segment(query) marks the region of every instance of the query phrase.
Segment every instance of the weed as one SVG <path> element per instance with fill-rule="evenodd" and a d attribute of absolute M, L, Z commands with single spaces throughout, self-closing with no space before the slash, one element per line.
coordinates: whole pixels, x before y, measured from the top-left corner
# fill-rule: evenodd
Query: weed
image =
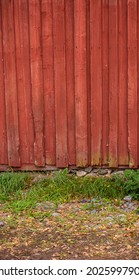
<path fill-rule="evenodd" d="M 42 221 L 46 218 L 51 216 L 51 213 L 47 211 L 43 212 L 37 211 L 36 212 L 30 211 L 30 216 L 36 219 L 40 219 L 38 220 Z"/>
<path fill-rule="evenodd" d="M 8 217 L 6 221 L 9 227 L 13 229 L 16 229 L 17 227 L 17 221 L 14 217 L 10 216 L 12 217 Z"/>
<path fill-rule="evenodd" d="M 125 170 L 123 176 L 115 175 L 112 178 L 113 184 L 117 186 L 125 195 L 131 195 L 133 199 L 135 199 L 139 200 L 139 170 Z"/>
<path fill-rule="evenodd" d="M 136 199 L 139 200 L 139 170 L 135 171 L 136 170 L 126 170 L 124 173 L 124 189 L 125 193 L 129 195 L 129 194 L 134 198 L 132 199 Z"/>
<path fill-rule="evenodd" d="M 92 202 L 90 203 L 84 204 L 81 208 L 81 210 L 94 210 L 95 206 L 94 208 L 94 203 Z"/>

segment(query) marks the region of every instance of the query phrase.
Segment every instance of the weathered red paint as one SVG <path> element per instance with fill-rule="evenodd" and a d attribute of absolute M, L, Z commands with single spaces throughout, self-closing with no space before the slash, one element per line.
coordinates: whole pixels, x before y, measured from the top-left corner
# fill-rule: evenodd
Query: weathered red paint
<path fill-rule="evenodd" d="M 0 0 L 0 107 L 0 170 L 5 170 L 10 167 L 20 170 L 49 170 L 52 166 L 57 167 L 94 165 L 99 166 L 117 167 L 124 166 L 139 167 L 139 44 L 139 0 L 60 0 L 56 1 L 50 0 Z"/>
<path fill-rule="evenodd" d="M 108 12 L 109 4 L 108 6 L 109 1 L 107 0 L 103 0 L 102 3 L 102 148 L 101 153 L 102 151 L 101 159 L 101 163 L 106 165 L 108 164 L 109 154 L 109 53 L 108 49 L 109 45 L 109 39 L 108 41 L 109 35 L 109 16 Z"/>
<path fill-rule="evenodd" d="M 117 167 L 118 165 L 118 152 L 117 148 L 118 148 L 117 142 L 118 138 L 118 94 L 119 96 L 118 87 L 118 1 L 114 0 L 109 2 L 111 2 L 111 4 L 109 7 L 109 166 L 112 167 Z"/>
<path fill-rule="evenodd" d="M 75 94 L 74 73 L 74 15 L 73 11 L 74 7 L 74 1 L 70 0 L 66 0 L 68 1 L 65 1 L 65 22 L 66 20 L 65 27 L 65 36 L 66 40 L 65 44 L 66 48 L 66 80 L 67 100 L 67 131 L 68 151 L 68 161 L 69 165 L 71 165 L 75 164 L 76 157 L 75 156 L 76 152 L 75 129 Z"/>
<path fill-rule="evenodd" d="M 53 32 L 53 17 L 52 4 L 52 0 L 42 0 L 41 4 L 42 27 L 42 40 L 43 62 L 43 70 L 44 102 L 44 116 L 45 120 L 44 124 L 45 126 L 44 130 L 45 144 L 45 155 L 46 161 L 45 159 L 46 164 L 51 165 L 55 165 L 56 163 L 56 145 L 55 132 L 56 134 L 55 125 L 55 101 L 54 80 L 54 53 Z"/>
<path fill-rule="evenodd" d="M 14 8 L 15 30 L 15 42 L 16 58 L 17 80 L 18 104 L 19 116 L 18 114 L 19 121 L 19 125 L 20 147 L 20 154 L 22 162 L 27 163 L 34 164 L 34 137 L 33 118 L 31 100 L 31 78 L 30 71 L 29 44 L 29 40 L 28 19 L 28 0 L 19 1 L 21 0 L 14 0 Z"/>
<path fill-rule="evenodd" d="M 1 61 L 0 66 L 0 140 L 1 138 L 0 147 L 0 164 L 3 164 L 4 161 L 6 165 L 8 163 L 7 160 L 7 146 L 6 129 L 6 119 L 5 104 L 4 87 L 4 77 L 3 72 L 4 74 L 3 59 L 3 48 L 2 41 L 3 37 L 2 30 L 2 18 L 1 1 L 0 3 L 0 63 Z"/>
<path fill-rule="evenodd" d="M 138 94 L 137 101 L 137 166 L 139 166 L 139 96 Z M 137 21 L 137 66 L 139 65 L 139 16 L 138 16 Z M 139 67 L 137 67 L 137 93 L 139 92 Z M 138 15 L 139 15 L 139 6 L 138 4 L 137 11 Z"/>
<path fill-rule="evenodd" d="M 132 167 L 137 167 L 137 2 L 139 1 L 133 0 L 128 0 L 128 138 L 129 158 L 129 166 Z"/>
<path fill-rule="evenodd" d="M 74 50 L 75 72 L 75 116 L 76 138 L 76 165 L 79 166 L 86 166 L 88 162 L 87 139 L 87 83 L 87 40 L 86 36 L 87 24 L 86 18 L 87 12 L 87 5 L 86 0 L 76 0 L 78 1 L 74 1 L 74 29 L 75 27 L 74 34 Z"/>
<path fill-rule="evenodd" d="M 2 11 L 2 16 L 3 48 L 4 70 L 3 81 L 4 79 L 5 95 L 6 120 L 7 140 L 7 144 L 8 162 L 9 166 L 20 166 L 19 143 L 19 131 L 18 114 L 17 91 L 16 74 L 17 76 L 16 61 L 15 44 L 14 21 L 14 2 L 13 0 L 9 0 L 5 1 L 3 0 L 1 1 Z"/>
<path fill-rule="evenodd" d="M 65 39 L 65 2 L 66 1 L 63 0 L 59 1 L 52 1 L 53 5 L 53 28 L 54 50 L 54 62 L 55 84 L 55 112 L 56 134 L 56 165 L 60 167 L 64 167 L 68 165 L 68 161 L 67 138 L 67 101 L 66 78 L 66 66 Z"/>
<path fill-rule="evenodd" d="M 87 0 L 87 11 L 86 9 L 87 16 L 86 14 L 87 20 L 87 27 L 86 31 L 87 41 L 87 47 L 86 51 L 87 57 L 87 131 L 88 139 L 87 143 L 88 159 L 88 165 L 91 165 L 91 82 L 90 75 L 91 71 L 90 66 L 90 0 Z"/>
<path fill-rule="evenodd" d="M 97 0 L 99 1 L 90 1 L 90 46 L 91 50 L 90 54 L 91 58 L 90 60 L 91 68 L 91 131 L 92 135 L 91 148 L 91 161 L 92 165 L 100 165 L 101 163 L 101 159 L 102 129 L 102 25 L 101 0 Z"/>
<path fill-rule="evenodd" d="M 119 108 L 118 129 L 118 164 L 121 165 L 128 165 L 128 145 L 127 141 L 128 137 L 128 132 L 127 125 L 125 125 L 127 121 L 128 100 L 128 96 L 127 92 L 128 86 L 128 76 L 127 69 L 128 65 L 127 44 L 127 24 L 126 26 L 127 18 L 127 0 L 122 0 L 124 1 L 119 1 L 119 41 L 118 45 L 119 49 L 118 48 L 119 62 L 119 67 L 118 65 L 119 71 L 119 76 L 118 74 L 119 80 L 119 98 L 118 102 Z"/>
<path fill-rule="evenodd" d="M 34 162 L 36 166 L 44 166 L 45 164 L 44 149 L 44 107 L 43 84 L 43 79 L 42 56 L 42 46 L 41 27 L 42 29 L 41 22 L 41 2 L 37 0 L 30 0 L 29 2 L 28 0 L 29 8 L 29 20 L 30 42 L 30 59 L 31 75 L 32 97 L 32 106 L 34 125 Z"/>

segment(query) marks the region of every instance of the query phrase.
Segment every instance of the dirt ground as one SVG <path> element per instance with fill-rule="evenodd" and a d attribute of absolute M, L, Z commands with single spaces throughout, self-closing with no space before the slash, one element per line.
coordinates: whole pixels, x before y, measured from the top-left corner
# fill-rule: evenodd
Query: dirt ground
<path fill-rule="evenodd" d="M 110 204 L 102 202 L 95 203 L 95 206 L 86 202 L 74 202 L 66 204 L 60 204 L 56 210 L 53 204 L 48 202 L 36 205 L 36 206 L 29 215 L 29 213 L 15 214 L 1 210 L 0 215 L 0 220 L 4 222 L 0 227 L 0 260 L 16 260 L 33 260 L 37 259 L 50 260 L 63 260 L 70 259 L 75 260 L 86 259 L 95 260 L 112 259 L 135 260 L 139 259 L 139 214 L 135 211 L 124 208 L 124 202 L 122 201 L 117 207 L 114 202 Z"/>

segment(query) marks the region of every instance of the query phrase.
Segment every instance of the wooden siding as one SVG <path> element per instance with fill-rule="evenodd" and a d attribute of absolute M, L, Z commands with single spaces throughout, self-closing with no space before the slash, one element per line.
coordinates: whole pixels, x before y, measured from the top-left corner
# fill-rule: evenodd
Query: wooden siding
<path fill-rule="evenodd" d="M 11 168 L 35 170 L 48 169 L 52 167 L 85 166 L 105 166 L 113 168 L 124 167 L 137 168 L 139 164 L 139 0 L 0 0 L 0 126 L 0 170 Z"/>

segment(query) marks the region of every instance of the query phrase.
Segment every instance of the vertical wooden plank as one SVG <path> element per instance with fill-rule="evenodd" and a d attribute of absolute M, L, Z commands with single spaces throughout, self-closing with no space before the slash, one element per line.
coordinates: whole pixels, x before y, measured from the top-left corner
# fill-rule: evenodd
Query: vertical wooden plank
<path fill-rule="evenodd" d="M 84 166 L 88 164 L 88 152 L 87 143 L 88 145 L 87 134 L 88 130 L 87 129 L 87 56 L 86 49 L 87 51 L 86 32 L 86 0 L 75 0 L 74 3 L 74 48 L 75 70 L 75 112 L 76 140 L 76 165 L 79 166 Z"/>
<path fill-rule="evenodd" d="M 43 166 L 45 165 L 44 154 L 44 120 L 43 87 L 42 63 L 42 56 L 41 35 L 41 20 L 40 5 L 40 1 L 38 0 L 30 0 L 29 2 L 28 0 L 29 6 L 29 12 L 30 34 L 30 52 L 31 68 L 31 72 L 32 94 L 32 106 L 33 110 L 34 126 L 34 137 L 35 135 L 34 143 L 34 147 L 35 165 L 38 166 Z"/>
<path fill-rule="evenodd" d="M 6 129 L 6 122 L 5 105 L 4 87 L 4 76 L 3 59 L 3 48 L 2 44 L 3 40 L 2 29 L 2 18 L 1 5 L 1 1 L 0 3 L 0 109 L 1 107 L 0 112 L 0 164 L 7 164 L 7 146 Z"/>
<path fill-rule="evenodd" d="M 102 165 L 106 165 L 108 164 L 109 148 L 109 75 L 109 68 L 108 49 L 109 27 L 108 12 L 108 0 L 103 0 L 102 3 Z"/>
<path fill-rule="evenodd" d="M 101 0 L 93 0 L 95 1 L 90 1 L 90 28 L 91 32 L 90 34 L 91 56 L 91 115 L 92 113 L 91 120 L 92 144 L 91 149 L 91 159 L 92 165 L 100 165 L 101 163 L 101 150 L 102 128 L 102 67 L 101 46 Z"/>
<path fill-rule="evenodd" d="M 2 20 L 3 28 L 3 38 L 4 60 L 4 66 L 5 86 L 5 90 L 6 112 L 6 122 L 7 134 L 8 156 L 8 162 L 10 166 L 20 166 L 19 147 L 19 139 L 18 116 L 18 112 L 17 95 L 16 74 L 15 51 L 15 45 L 14 22 L 14 11 L 13 0 L 3 0 L 1 1 L 2 7 L 2 16 L 3 22 Z"/>
<path fill-rule="evenodd" d="M 87 137 L 88 155 L 88 165 L 91 165 L 91 80 L 90 57 L 90 0 L 87 0 L 86 5 L 87 3 L 86 18 L 87 18 L 86 25 L 87 23 L 86 33 L 87 47 L 86 45 L 87 59 Z"/>
<path fill-rule="evenodd" d="M 69 165 L 74 165 L 76 160 L 75 157 L 75 149 L 76 145 L 75 140 L 75 97 L 74 76 L 74 2 L 71 0 L 66 0 L 65 3 L 65 10 L 66 36 L 66 76 L 67 96 L 67 114 L 68 134 L 68 155 Z"/>
<path fill-rule="evenodd" d="M 31 79 L 30 68 L 29 45 L 29 39 L 28 6 L 28 0 L 14 0 L 15 27 L 15 31 L 16 53 L 17 79 L 18 100 L 19 112 L 19 121 L 20 143 L 20 149 L 21 159 L 22 163 L 27 164 L 33 164 L 34 160 L 34 136 L 33 121 L 31 101 Z"/>
<path fill-rule="evenodd" d="M 64 167 L 68 165 L 67 150 L 67 108 L 66 104 L 67 100 L 66 95 L 66 83 L 65 60 L 65 9 L 64 0 L 60 0 L 62 1 L 52 1 L 53 5 L 53 24 L 54 46 L 54 59 L 55 81 L 55 108 L 56 130 L 56 163 L 58 167 Z"/>
<path fill-rule="evenodd" d="M 128 141 L 127 112 L 127 84 L 128 86 L 127 79 L 128 60 L 127 53 L 127 0 L 122 0 L 124 1 L 119 1 L 119 45 L 118 43 L 119 48 L 118 53 L 119 51 L 119 109 L 118 136 L 118 149 L 119 161 L 119 165 L 128 165 Z"/>
<path fill-rule="evenodd" d="M 117 153 L 117 147 L 118 127 L 118 4 L 117 0 L 109 0 L 109 122 L 110 120 L 109 129 L 109 166 L 112 167 L 117 167 L 118 163 Z"/>
<path fill-rule="evenodd" d="M 139 2 L 137 2 L 137 164 L 139 167 Z"/>
<path fill-rule="evenodd" d="M 133 167 L 137 167 L 137 1 L 135 0 L 128 0 L 128 138 L 129 158 L 129 166 L 133 168 Z"/>
<path fill-rule="evenodd" d="M 41 8 L 42 14 L 42 36 L 43 58 L 43 67 L 44 89 L 44 101 L 45 113 L 44 117 L 45 121 L 45 146 L 46 164 L 49 165 L 55 165 L 56 163 L 56 145 L 55 132 L 56 134 L 55 127 L 55 102 L 54 81 L 54 55 L 53 34 L 53 30 L 52 9 L 52 0 L 42 0 Z"/>

